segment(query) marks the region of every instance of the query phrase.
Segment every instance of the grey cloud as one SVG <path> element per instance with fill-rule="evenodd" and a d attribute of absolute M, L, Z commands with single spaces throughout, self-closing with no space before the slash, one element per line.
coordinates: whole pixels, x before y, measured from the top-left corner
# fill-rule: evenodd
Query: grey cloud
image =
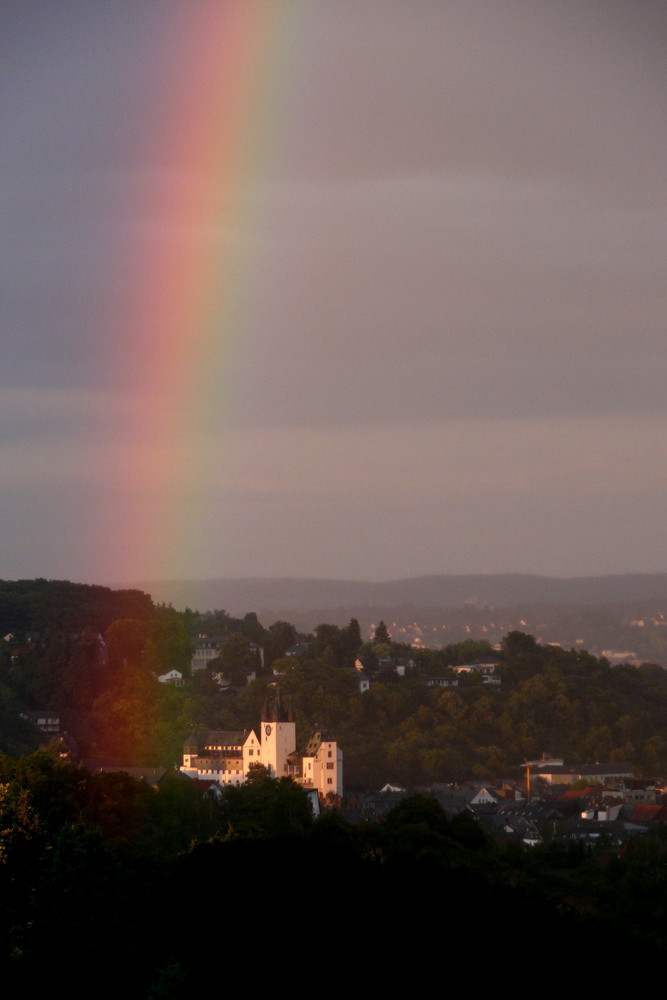
<path fill-rule="evenodd" d="M 0 277 L 5 332 L 0 379 L 11 392 L 2 414 L 11 564 L 39 574 L 77 573 L 104 562 L 104 538 L 117 537 L 131 564 L 132 532 L 157 498 L 122 482 L 123 460 L 132 453 L 132 432 L 150 409 L 128 289 L 141 290 L 138 267 L 174 245 L 207 246 L 226 263 L 212 289 L 211 327 L 186 331 L 196 353 L 185 376 L 202 380 L 184 420 L 195 473 L 211 494 L 181 500 L 207 541 L 221 518 L 236 526 L 212 547 L 192 540 L 198 571 L 216 575 L 216 560 L 231 572 L 280 572 L 374 575 L 487 568 L 567 572 L 657 567 L 662 494 L 651 469 L 651 447 L 659 454 L 664 413 L 665 61 L 667 6 L 643 0 L 580 4 L 551 0 L 364 2 L 341 0 L 280 5 L 265 103 L 267 117 L 249 137 L 259 152 L 234 190 L 234 218 L 175 219 L 162 210 L 181 190 L 206 182 L 164 124 L 176 125 L 192 67 L 180 46 L 192 13 L 219 13 L 221 1 L 140 3 L 26 1 L 3 8 L 0 72 L 3 110 Z M 368 457 L 374 444 L 389 456 L 396 441 L 412 461 L 399 464 L 403 480 L 420 484 L 411 492 L 393 490 Z M 550 426 L 560 428 L 559 490 L 529 484 L 553 445 Z M 625 424 L 643 439 L 636 461 L 629 443 L 606 452 L 604 475 L 589 462 L 606 437 L 618 438 Z M 261 441 L 273 439 L 284 467 L 306 470 L 299 495 L 289 493 Z M 222 441 L 244 477 L 207 480 Z M 525 454 L 510 448 L 506 420 L 515 421 L 514 438 L 535 441 Z M 344 490 L 334 488 L 326 463 L 350 473 Z M 507 492 L 495 464 L 511 451 Z M 447 485 L 447 465 L 458 469 L 459 493 Z M 610 497 L 610 468 L 625 488 Z M 405 523 L 417 515 L 422 526 L 418 540 Z M 576 426 L 592 423 L 585 449 Z M 159 419 L 140 443 L 149 450 Z M 392 535 L 391 554 L 381 548 L 386 530 Z M 480 420 L 484 442 L 467 425 Z M 368 523 L 381 510 L 381 529 Z"/>

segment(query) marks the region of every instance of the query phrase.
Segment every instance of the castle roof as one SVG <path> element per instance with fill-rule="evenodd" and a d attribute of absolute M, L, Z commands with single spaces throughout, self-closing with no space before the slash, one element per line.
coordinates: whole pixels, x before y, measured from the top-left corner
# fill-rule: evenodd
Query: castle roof
<path fill-rule="evenodd" d="M 310 734 L 308 742 L 303 752 L 303 756 L 308 757 L 314 757 L 317 753 L 320 747 L 323 742 L 334 742 L 328 733 L 320 729 L 313 729 Z"/>
<path fill-rule="evenodd" d="M 290 698 L 286 707 L 283 705 L 279 686 L 267 687 L 261 720 L 263 722 L 294 722 L 294 716 Z M 273 698 L 269 695 L 273 690 Z"/>
<path fill-rule="evenodd" d="M 238 748 L 243 744 L 248 734 L 244 731 L 204 731 L 191 734 L 186 740 L 184 744 L 184 752 L 189 753 L 199 752 L 203 748 L 213 747 L 228 748 Z"/>

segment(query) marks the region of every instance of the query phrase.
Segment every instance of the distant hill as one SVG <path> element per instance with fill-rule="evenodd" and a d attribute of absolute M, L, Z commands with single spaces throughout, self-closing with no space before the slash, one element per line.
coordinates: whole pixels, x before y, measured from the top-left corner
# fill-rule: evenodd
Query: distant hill
<path fill-rule="evenodd" d="M 638 601 L 667 601 L 667 574 L 627 574 L 592 577 L 559 578 L 519 574 L 495 574 L 491 575 L 436 575 L 383 582 L 369 582 L 315 579 L 271 578 L 244 578 L 192 581 L 139 581 L 131 585 L 149 593 L 156 602 L 170 603 L 177 609 L 188 607 L 201 611 L 223 609 L 233 615 L 242 615 L 251 610 L 256 611 L 261 620 L 271 621 L 283 618 L 290 620 L 313 616 L 313 625 L 322 620 L 333 622 L 354 612 L 355 608 L 374 609 L 380 617 L 397 607 L 430 608 L 451 608 L 468 604 L 474 607 L 506 607 L 524 604 L 577 605 L 631 604 Z"/>

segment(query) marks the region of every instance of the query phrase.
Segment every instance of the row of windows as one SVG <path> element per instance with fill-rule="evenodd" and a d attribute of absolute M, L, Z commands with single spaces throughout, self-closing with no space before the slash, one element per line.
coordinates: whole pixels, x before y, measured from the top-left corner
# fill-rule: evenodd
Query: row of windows
<path fill-rule="evenodd" d="M 199 768 L 198 771 L 199 774 L 223 774 L 227 773 L 242 774 L 244 771 L 237 769 L 234 770 L 228 769 L 221 770 L 217 769 L 211 769 Z"/>

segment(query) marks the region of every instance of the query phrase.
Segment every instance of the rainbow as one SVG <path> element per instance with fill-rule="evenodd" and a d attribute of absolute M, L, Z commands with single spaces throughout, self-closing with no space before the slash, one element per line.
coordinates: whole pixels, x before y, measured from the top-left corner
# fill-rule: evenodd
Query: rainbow
<path fill-rule="evenodd" d="M 110 349 L 110 375 L 132 412 L 127 421 L 127 437 L 116 450 L 117 500 L 102 575 L 109 580 L 177 577 L 207 543 L 207 532 L 229 530 L 221 517 L 217 527 L 205 513 L 204 488 L 211 476 L 220 478 L 224 464 L 224 434 L 220 434 L 220 468 L 211 467 L 211 451 L 201 443 L 228 419 L 234 354 L 253 314 L 256 296 L 261 295 L 262 256 L 252 238 L 259 221 L 254 192 L 288 145 L 290 96 L 296 83 L 294 55 L 308 14 L 306 5 L 218 0 L 165 7 L 170 12 L 160 25 L 158 79 L 170 78 L 169 91 L 155 100 L 147 121 L 146 179 L 133 187 L 132 202 L 117 207 L 136 221 L 139 233 L 121 270 L 116 329 Z M 145 100 L 157 84 L 148 73 Z"/>

